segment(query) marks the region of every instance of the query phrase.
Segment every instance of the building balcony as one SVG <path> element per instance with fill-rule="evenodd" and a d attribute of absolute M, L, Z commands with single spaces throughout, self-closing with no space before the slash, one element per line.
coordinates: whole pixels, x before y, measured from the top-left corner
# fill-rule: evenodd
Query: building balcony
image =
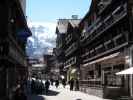
<path fill-rule="evenodd" d="M 107 54 L 111 52 L 113 52 L 122 48 L 128 45 L 128 40 L 126 35 L 130 33 L 123 31 L 124 32 L 120 33 L 115 36 L 111 38 L 109 39 L 111 40 L 107 40 L 100 44 L 94 47 L 95 49 L 90 50 L 92 51 L 88 50 L 81 55 L 82 59 L 83 59 L 83 63 L 85 63 L 93 59 L 94 58 L 95 59 L 99 57 Z"/>
<path fill-rule="evenodd" d="M 75 42 L 71 45 L 70 45 L 68 49 L 66 49 L 65 54 L 67 56 L 71 54 L 76 50 L 77 50 L 78 46 L 78 44 L 79 43 Z"/>
<path fill-rule="evenodd" d="M 81 33 L 80 41 L 82 42 L 86 40 L 87 39 L 88 40 L 87 44 L 93 40 L 108 29 L 110 28 L 116 23 L 122 19 L 127 15 L 127 4 L 123 4 L 125 5 L 122 5 L 118 7 L 109 15 L 102 21 L 103 20 L 98 19 L 94 22 L 95 23 L 88 27 L 88 28 L 87 32 L 83 33 Z"/>
<path fill-rule="evenodd" d="M 8 38 L 9 46 L 9 51 L 8 56 L 12 59 L 16 61 L 18 61 L 16 62 L 23 66 L 27 66 L 27 62 L 26 55 L 22 49 L 11 35 L 10 34 Z"/>
<path fill-rule="evenodd" d="M 111 5 L 112 0 L 101 0 L 98 4 L 98 6 L 100 10 L 99 9 L 99 14 L 103 12 L 110 3 Z"/>
<path fill-rule="evenodd" d="M 77 63 L 77 57 L 71 57 L 71 58 L 67 60 L 64 64 L 65 67 L 63 68 L 66 68 Z"/>
<path fill-rule="evenodd" d="M 80 56 L 83 58 L 84 58 L 84 57 L 89 55 L 90 51 L 89 50 Z"/>
<path fill-rule="evenodd" d="M 101 24 L 100 18 L 97 19 L 97 20 L 93 22 L 93 24 L 88 27 L 85 31 L 81 33 L 80 41 L 82 42 L 86 39 L 92 34 L 94 34 L 94 33 L 97 28 L 97 25 L 98 27 L 100 22 Z"/>
<path fill-rule="evenodd" d="M 68 34 L 68 36 L 66 36 L 65 40 L 67 45 L 68 44 L 72 41 L 72 34 Z"/>
<path fill-rule="evenodd" d="M 12 38 L 14 37 L 10 35 L 12 34 L 9 34 L 9 38 L 8 36 L 5 41 L 1 41 L 0 46 L 0 59 L 6 59 L 10 61 L 13 61 L 23 66 L 27 66 L 27 62 L 26 53 L 25 55 L 24 51 L 19 45 L 15 39 L 16 38 Z"/>

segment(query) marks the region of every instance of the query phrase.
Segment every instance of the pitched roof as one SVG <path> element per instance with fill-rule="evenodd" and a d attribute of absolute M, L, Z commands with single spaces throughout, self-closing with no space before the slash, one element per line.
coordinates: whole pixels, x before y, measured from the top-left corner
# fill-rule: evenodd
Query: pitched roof
<path fill-rule="evenodd" d="M 73 28 L 74 27 L 77 27 L 81 20 L 79 19 L 59 19 L 57 26 L 58 32 L 62 34 L 63 34 L 67 33 L 68 25 L 71 24 Z"/>
<path fill-rule="evenodd" d="M 63 33 L 62 34 L 67 32 L 68 25 L 69 21 L 68 19 L 59 19 L 57 26 L 58 30 L 59 33 Z"/>

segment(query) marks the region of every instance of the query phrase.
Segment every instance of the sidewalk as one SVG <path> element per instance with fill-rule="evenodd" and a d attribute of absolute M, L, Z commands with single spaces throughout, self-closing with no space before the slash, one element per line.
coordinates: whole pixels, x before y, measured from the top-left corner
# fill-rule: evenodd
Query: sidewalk
<path fill-rule="evenodd" d="M 57 89 L 55 86 L 50 86 L 50 91 L 48 95 L 33 95 L 29 96 L 29 100 L 108 100 L 106 99 L 101 98 L 91 95 L 89 95 L 79 91 L 71 91 L 69 90 L 69 86 L 66 86 L 66 88 L 63 88 L 61 84 Z"/>

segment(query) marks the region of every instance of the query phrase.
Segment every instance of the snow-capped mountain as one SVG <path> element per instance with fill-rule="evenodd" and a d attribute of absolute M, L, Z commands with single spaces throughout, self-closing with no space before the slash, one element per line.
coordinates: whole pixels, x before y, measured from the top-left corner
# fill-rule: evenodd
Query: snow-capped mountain
<path fill-rule="evenodd" d="M 26 49 L 27 53 L 28 56 L 37 57 L 43 56 L 43 54 L 47 54 L 49 53 L 49 49 L 50 50 L 54 47 L 55 47 L 56 36 L 55 31 L 56 27 L 56 23 L 41 23 L 35 22 L 33 23 L 29 23 L 29 26 L 31 30 L 32 34 L 32 36 L 28 38 L 27 45 Z"/>

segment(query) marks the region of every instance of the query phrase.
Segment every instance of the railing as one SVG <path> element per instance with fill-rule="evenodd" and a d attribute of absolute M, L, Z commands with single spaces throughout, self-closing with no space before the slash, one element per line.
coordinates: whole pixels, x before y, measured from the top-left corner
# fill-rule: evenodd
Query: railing
<path fill-rule="evenodd" d="M 85 57 L 85 56 L 89 55 L 90 50 L 89 52 L 89 50 L 82 55 L 81 56 L 81 57 Z"/>
<path fill-rule="evenodd" d="M 89 80 L 80 80 L 80 85 L 83 86 L 90 87 L 94 87 L 101 88 L 102 87 L 101 80 L 91 79 Z"/>
<path fill-rule="evenodd" d="M 67 60 L 64 64 L 64 66 L 67 66 L 76 64 L 77 58 L 75 57 L 71 57 L 71 58 Z"/>
<path fill-rule="evenodd" d="M 123 4 L 125 5 L 122 5 L 118 7 L 108 16 L 103 20 L 105 21 L 100 20 L 100 18 L 95 21 L 93 25 L 92 23 L 92 25 L 88 27 L 88 29 L 86 33 L 81 33 L 84 34 L 85 34 L 84 37 L 83 36 L 81 42 L 86 39 L 88 38 L 89 40 L 89 42 L 99 35 L 100 34 L 107 30 L 109 28 L 118 21 L 121 20 L 125 15 L 126 17 L 127 12 L 126 7 L 127 9 L 127 4 Z"/>
<path fill-rule="evenodd" d="M 66 56 L 67 56 L 73 52 L 78 48 L 78 44 L 76 42 L 72 44 L 65 52 Z"/>
<path fill-rule="evenodd" d="M 8 40 L 10 44 L 9 47 L 9 56 L 14 57 L 14 59 L 20 63 L 21 64 L 25 66 L 27 66 L 26 54 L 24 52 L 18 44 L 11 35 L 9 35 L 9 39 Z"/>
<path fill-rule="evenodd" d="M 124 5 L 117 7 L 113 13 L 112 14 L 114 18 L 115 21 L 119 20 L 119 19 L 125 15 L 127 11 L 127 4 L 124 4 Z"/>
<path fill-rule="evenodd" d="M 100 22 L 100 18 L 99 18 L 94 22 L 93 23 L 93 24 L 88 27 L 86 31 L 82 33 L 81 40 L 82 41 L 83 41 L 87 38 L 92 34 L 94 33 L 97 28 L 97 24 L 98 26 Z"/>
<path fill-rule="evenodd" d="M 100 10 L 99 9 L 99 13 L 103 12 L 106 7 L 110 4 L 111 4 L 112 0 L 101 0 L 98 5 Z"/>
<path fill-rule="evenodd" d="M 70 34 L 64 39 L 66 40 L 66 44 L 68 44 L 72 39 L 72 34 Z"/>

